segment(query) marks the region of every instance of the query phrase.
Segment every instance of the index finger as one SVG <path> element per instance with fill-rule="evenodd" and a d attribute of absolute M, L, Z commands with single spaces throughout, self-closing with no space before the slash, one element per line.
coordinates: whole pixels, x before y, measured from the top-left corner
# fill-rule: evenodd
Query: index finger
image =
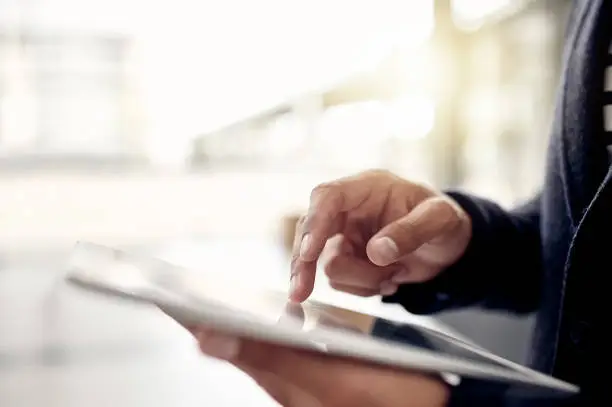
<path fill-rule="evenodd" d="M 330 183 L 320 185 L 314 189 L 311 195 L 310 205 L 307 214 L 297 229 L 292 254 L 292 273 L 291 298 L 296 301 L 302 301 L 308 298 L 314 287 L 317 262 L 328 240 L 343 230 L 347 212 L 358 207 L 367 200 L 371 192 L 371 185 L 362 175 L 343 179 Z"/>
<path fill-rule="evenodd" d="M 343 178 L 333 182 L 321 184 L 312 190 L 309 208 L 302 229 L 298 255 L 300 260 L 307 261 L 316 261 L 323 250 L 328 239 L 341 232 L 344 225 L 346 213 L 360 207 L 372 195 L 372 189 L 376 184 L 369 172 L 359 175 Z"/>

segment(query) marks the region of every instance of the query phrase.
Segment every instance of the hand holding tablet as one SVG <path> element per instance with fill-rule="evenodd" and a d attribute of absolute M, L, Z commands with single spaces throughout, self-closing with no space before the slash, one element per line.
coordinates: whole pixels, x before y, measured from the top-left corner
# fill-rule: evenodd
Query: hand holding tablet
<path fill-rule="evenodd" d="M 227 361 L 248 374 L 272 397 L 283 406 L 305 407 L 310 406 L 378 406 L 382 407 L 415 406 L 442 407 L 446 405 L 450 391 L 448 386 L 440 379 L 432 375 L 390 368 L 346 358 L 325 356 L 317 353 L 249 339 L 241 339 L 202 329 L 192 331 L 198 340 L 202 352 L 210 356 Z"/>

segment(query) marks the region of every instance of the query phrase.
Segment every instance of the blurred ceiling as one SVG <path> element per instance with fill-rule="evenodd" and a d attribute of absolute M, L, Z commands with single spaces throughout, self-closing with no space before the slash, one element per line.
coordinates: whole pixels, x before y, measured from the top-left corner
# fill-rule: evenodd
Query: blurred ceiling
<path fill-rule="evenodd" d="M 324 93 L 324 105 L 328 106 L 370 100 L 390 99 L 402 94 L 407 89 L 417 91 L 430 89 L 431 83 L 422 82 L 432 78 L 426 70 L 431 68 L 427 61 L 429 50 L 424 42 L 422 46 L 411 49 L 396 49 L 391 52 L 373 69 L 369 71 L 350 76 L 328 88 Z M 551 7 L 548 3 L 556 2 L 560 5 L 565 4 L 566 0 L 437 0 L 437 5 L 442 8 L 447 7 L 456 29 L 463 31 L 468 35 L 477 35 L 479 29 L 495 26 L 502 22 L 510 20 L 532 7 Z"/>
<path fill-rule="evenodd" d="M 404 74 L 414 68 L 409 59 L 429 36 L 433 23 L 433 0 L 365 0 L 358 2 L 347 0 L 227 0 L 223 1 L 195 0 L 152 1 L 144 0 L 0 0 L 0 27 L 11 30 L 93 32 L 103 35 L 123 35 L 138 42 L 146 71 L 141 76 L 152 88 L 150 98 L 163 101 L 154 106 L 154 116 L 165 115 L 167 123 L 158 123 L 159 127 L 172 127 L 184 122 L 186 132 L 206 132 L 250 117 L 306 93 L 325 92 L 325 103 L 330 105 L 375 97 L 391 97 L 405 86 L 414 85 L 412 76 Z M 528 0 L 448 0 L 462 21 L 473 24 L 525 4 Z"/>

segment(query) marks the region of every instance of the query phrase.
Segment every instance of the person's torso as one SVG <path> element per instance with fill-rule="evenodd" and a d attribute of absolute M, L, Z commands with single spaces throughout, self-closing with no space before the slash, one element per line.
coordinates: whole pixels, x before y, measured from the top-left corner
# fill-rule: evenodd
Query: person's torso
<path fill-rule="evenodd" d="M 606 312 L 609 307 L 606 303 L 605 275 L 612 266 L 607 254 L 612 255 L 612 239 L 607 238 L 612 226 L 612 187 L 608 146 L 612 144 L 612 106 L 611 94 L 606 92 L 607 63 L 611 60 L 610 45 L 612 38 L 612 2 L 604 0 L 576 2 L 576 12 L 568 37 L 564 74 L 553 126 L 547 166 L 547 177 L 542 198 L 542 234 L 544 269 L 544 288 L 533 341 L 533 367 L 581 386 L 586 397 L 602 394 L 604 390 L 595 371 L 598 360 L 602 362 L 607 349 L 601 346 L 607 320 Z M 585 398 L 581 403 L 588 404 Z"/>

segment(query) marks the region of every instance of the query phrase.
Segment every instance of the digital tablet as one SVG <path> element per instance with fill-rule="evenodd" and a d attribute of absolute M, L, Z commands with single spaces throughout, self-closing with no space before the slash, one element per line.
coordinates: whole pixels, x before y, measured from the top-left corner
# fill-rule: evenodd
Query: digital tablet
<path fill-rule="evenodd" d="M 240 336 L 341 357 L 346 357 L 408 370 L 415 370 L 439 375 L 452 386 L 466 380 L 477 381 L 482 389 L 492 389 L 520 397 L 564 398 L 579 393 L 577 387 L 502 358 L 472 344 L 415 323 L 377 317 L 315 301 L 308 301 L 299 304 L 287 301 L 287 293 L 240 283 L 215 273 L 195 272 L 158 259 L 146 257 L 91 243 L 78 242 L 71 256 L 66 278 L 68 282 L 86 290 L 154 305 L 185 325 L 200 324 Z"/>

